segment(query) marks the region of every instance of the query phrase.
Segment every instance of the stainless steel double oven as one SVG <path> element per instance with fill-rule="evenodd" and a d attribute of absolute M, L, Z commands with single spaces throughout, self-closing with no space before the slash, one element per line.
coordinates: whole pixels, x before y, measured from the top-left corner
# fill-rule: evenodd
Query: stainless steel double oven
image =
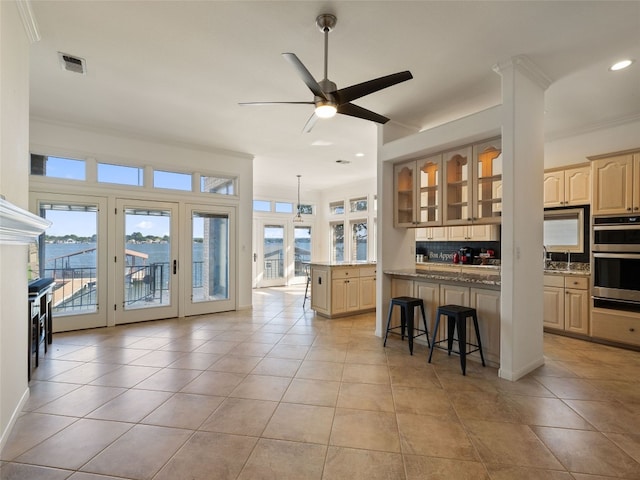
<path fill-rule="evenodd" d="M 640 216 L 613 216 L 609 217 L 593 217 L 592 256 L 592 266 L 594 306 L 623 310 L 640 311 Z"/>

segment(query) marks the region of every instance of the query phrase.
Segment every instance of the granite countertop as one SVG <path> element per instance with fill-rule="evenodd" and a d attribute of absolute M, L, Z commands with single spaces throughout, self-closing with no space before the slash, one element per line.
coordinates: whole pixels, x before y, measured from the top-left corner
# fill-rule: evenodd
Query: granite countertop
<path fill-rule="evenodd" d="M 501 279 L 499 269 L 488 269 L 481 267 L 468 266 L 463 268 L 441 269 L 426 270 L 420 269 L 405 269 L 385 270 L 384 273 L 388 275 L 406 277 L 422 280 L 431 280 L 460 283 L 477 284 L 487 286 L 501 286 Z"/>
<path fill-rule="evenodd" d="M 307 263 L 311 264 L 309 265 L 315 266 L 344 267 L 369 266 L 375 266 L 377 262 L 365 261 L 345 261 L 341 262 L 321 261 L 312 261 Z"/>

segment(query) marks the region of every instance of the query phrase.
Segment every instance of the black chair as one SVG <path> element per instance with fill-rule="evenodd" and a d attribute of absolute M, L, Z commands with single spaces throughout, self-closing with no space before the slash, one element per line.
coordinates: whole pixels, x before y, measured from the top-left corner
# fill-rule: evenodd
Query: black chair
<path fill-rule="evenodd" d="M 427 340 L 427 345 L 431 346 L 427 326 L 423 300 L 419 298 L 409 297 L 396 297 L 391 299 L 389 309 L 386 333 L 383 346 L 385 347 L 389 332 L 398 334 L 392 330 L 401 329 L 401 339 L 404 340 L 405 332 L 406 328 L 407 334 L 409 346 L 410 354 L 413 355 L 413 339 L 426 334 Z M 416 329 L 419 333 L 414 336 L 414 308 L 420 307 L 422 315 L 424 330 Z M 391 327 L 392 312 L 395 305 L 401 306 L 401 322 L 399 326 Z"/>
<path fill-rule="evenodd" d="M 466 355 L 479 351 L 483 367 L 485 366 L 485 362 L 482 350 L 482 346 L 476 310 L 473 308 L 456 305 L 446 305 L 438 307 L 436 315 L 436 320 L 434 328 L 434 340 L 431 344 L 427 363 L 431 363 L 432 356 L 434 348 L 445 349 L 439 346 L 440 343 L 447 342 L 447 348 L 448 356 L 452 351 L 460 355 L 460 362 L 463 375 L 466 375 Z M 441 315 L 447 316 L 447 338 L 436 342 L 435 337 L 438 331 Z M 471 343 L 466 339 L 466 322 L 470 317 L 473 321 L 473 324 L 477 340 L 477 344 Z M 458 351 L 453 350 L 454 335 L 457 328 L 458 334 L 457 338 L 458 344 Z"/>

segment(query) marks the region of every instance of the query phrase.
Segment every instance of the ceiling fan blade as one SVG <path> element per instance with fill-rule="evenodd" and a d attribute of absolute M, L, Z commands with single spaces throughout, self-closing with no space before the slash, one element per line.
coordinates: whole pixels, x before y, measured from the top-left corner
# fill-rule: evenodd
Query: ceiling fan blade
<path fill-rule="evenodd" d="M 408 80 L 412 79 L 413 77 L 410 71 L 404 71 L 371 80 L 337 90 L 334 94 L 336 97 L 339 104 L 347 103 L 380 90 Z"/>
<path fill-rule="evenodd" d="M 291 53 L 282 53 L 283 57 L 294 67 L 304 82 L 314 95 L 321 97 L 328 100 L 325 94 L 320 86 L 308 70 L 295 54 Z"/>
<path fill-rule="evenodd" d="M 337 112 L 346 115 L 360 118 L 378 123 L 383 124 L 387 123 L 390 119 L 384 116 L 371 111 L 350 103 L 345 103 L 338 106 Z"/>
<path fill-rule="evenodd" d="M 309 133 L 312 129 L 316 123 L 319 117 L 314 112 L 308 120 L 303 128 L 302 133 Z"/>
<path fill-rule="evenodd" d="M 272 102 L 242 102 L 238 103 L 238 105 L 243 106 L 253 106 L 270 105 L 293 104 L 303 104 L 314 105 L 314 102 L 308 101 L 276 101 Z"/>

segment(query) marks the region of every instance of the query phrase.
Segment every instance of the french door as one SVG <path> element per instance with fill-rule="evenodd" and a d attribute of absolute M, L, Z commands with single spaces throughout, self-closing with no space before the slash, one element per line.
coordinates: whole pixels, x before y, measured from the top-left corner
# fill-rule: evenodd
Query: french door
<path fill-rule="evenodd" d="M 128 323 L 155 319 L 175 317 L 178 315 L 178 216 L 178 204 L 162 202 L 119 199 L 116 202 L 115 268 L 114 281 L 116 294 L 114 308 L 116 324 Z"/>

